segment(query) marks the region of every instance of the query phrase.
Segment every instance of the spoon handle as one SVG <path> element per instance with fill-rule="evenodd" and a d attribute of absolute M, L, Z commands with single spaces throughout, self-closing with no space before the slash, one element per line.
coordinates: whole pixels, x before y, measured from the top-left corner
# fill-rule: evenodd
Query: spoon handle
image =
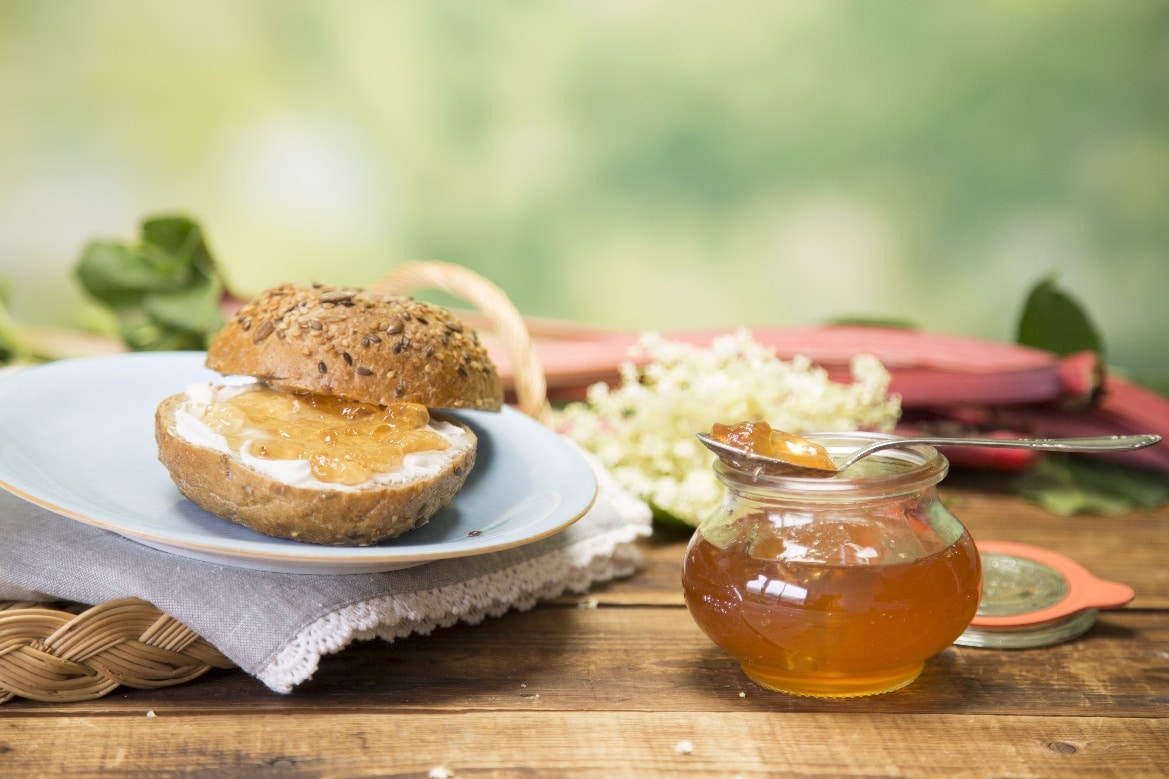
<path fill-rule="evenodd" d="M 967 446 L 1032 449 L 1037 450 L 1087 453 L 1111 451 L 1128 451 L 1144 448 L 1158 443 L 1161 439 L 1157 434 L 1061 438 L 1029 438 L 1021 439 L 999 438 L 919 437 L 877 442 L 855 451 L 840 465 L 841 469 L 874 452 L 893 447 L 920 444 L 935 446 Z"/>

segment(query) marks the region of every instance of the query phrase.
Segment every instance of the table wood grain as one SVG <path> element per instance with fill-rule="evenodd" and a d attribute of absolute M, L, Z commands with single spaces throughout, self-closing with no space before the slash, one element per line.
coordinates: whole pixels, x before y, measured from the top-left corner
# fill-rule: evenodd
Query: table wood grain
<path fill-rule="evenodd" d="M 1018 541 L 1046 546 L 1075 559 L 1097 575 L 1133 585 L 1137 596 L 1127 608 L 1102 613 L 1095 627 L 1079 639 L 1043 649 L 999 650 L 952 647 L 929 661 L 922 676 L 907 688 L 885 695 L 839 701 L 792 697 L 759 689 L 695 627 L 685 608 L 678 577 L 688 533 L 663 529 L 643 543 L 644 565 L 635 576 L 525 611 L 394 642 L 362 642 L 325 659 L 314 678 L 289 695 L 278 695 L 240 671 L 214 671 L 188 684 L 154 691 L 119 690 L 97 701 L 57 705 L 15 699 L 0 707 L 0 776 L 487 777 L 759 777 L 792 776 L 983 777 L 1136 777 L 1169 775 L 1169 507 L 1113 517 L 1055 517 L 1014 497 L 997 477 L 958 475 L 943 483 L 942 496 L 978 539 Z"/>

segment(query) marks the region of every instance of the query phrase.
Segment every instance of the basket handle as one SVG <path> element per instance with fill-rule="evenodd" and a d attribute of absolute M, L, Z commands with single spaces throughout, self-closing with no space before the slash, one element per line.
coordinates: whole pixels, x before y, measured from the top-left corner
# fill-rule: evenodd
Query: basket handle
<path fill-rule="evenodd" d="M 369 291 L 380 294 L 402 294 L 421 289 L 438 289 L 473 304 L 486 318 L 492 330 L 500 338 L 515 364 L 515 390 L 519 409 L 547 426 L 551 420 L 551 411 L 547 396 L 547 386 L 545 374 L 534 347 L 526 322 L 503 290 L 477 273 L 459 265 L 436 261 L 412 261 L 397 267 L 368 287 Z"/>

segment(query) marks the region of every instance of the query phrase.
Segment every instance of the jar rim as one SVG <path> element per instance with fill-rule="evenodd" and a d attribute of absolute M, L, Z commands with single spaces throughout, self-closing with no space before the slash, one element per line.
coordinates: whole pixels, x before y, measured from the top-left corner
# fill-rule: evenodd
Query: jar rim
<path fill-rule="evenodd" d="M 767 473 L 720 458 L 715 460 L 713 468 L 720 481 L 740 489 L 756 489 L 796 494 L 802 497 L 856 495 L 892 495 L 915 491 L 938 484 L 949 470 L 948 460 L 934 447 L 923 444 L 907 444 L 886 449 L 871 457 L 893 467 L 887 473 L 860 472 L 865 474 L 853 477 L 846 475 L 847 471 L 834 474 L 798 476 L 786 473 Z M 844 457 L 863 446 L 879 441 L 900 440 L 901 436 L 885 433 L 863 431 L 859 432 L 819 432 L 802 434 L 808 439 L 825 447 L 835 459 Z"/>

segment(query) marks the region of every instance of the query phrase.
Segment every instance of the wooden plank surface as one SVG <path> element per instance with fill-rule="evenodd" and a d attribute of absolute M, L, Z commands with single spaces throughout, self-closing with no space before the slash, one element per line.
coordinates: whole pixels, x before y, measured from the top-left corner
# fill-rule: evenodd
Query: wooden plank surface
<path fill-rule="evenodd" d="M 1126 581 L 1138 595 L 1128 608 L 1102 613 L 1096 627 L 1077 640 L 1047 648 L 1011 651 L 952 647 L 931 660 L 917 682 L 893 694 L 846 700 L 818 700 L 769 693 L 755 686 L 696 628 L 682 602 L 679 575 L 688 532 L 661 531 L 643 545 L 645 562 L 637 576 L 473 626 L 461 625 L 389 644 L 366 641 L 325 659 L 314 678 L 289 695 L 277 695 L 239 671 L 216 671 L 188 684 L 159 690 L 120 690 L 96 701 L 59 705 L 16 700 L 0 706 L 0 776 L 424 776 L 441 767 L 456 777 L 515 776 L 645 777 L 650 776 L 1164 776 L 1169 772 L 1169 565 L 1169 508 L 1114 518 L 1056 518 L 1011 496 L 995 482 L 958 479 L 942 495 L 978 538 L 1024 541 L 1061 551 L 1102 577 Z"/>
<path fill-rule="evenodd" d="M 290 777 L 343 776 L 422 777 L 443 766 L 457 778 L 490 776 L 605 777 L 687 776 L 708 777 L 824 776 L 969 777 L 1145 777 L 1162 775 L 1169 724 L 1164 718 L 975 716 L 971 715 L 894 715 L 879 717 L 855 714 L 624 712 L 606 714 L 534 711 L 501 715 L 494 712 L 433 713 L 411 711 L 339 713 L 325 717 L 303 712 L 241 720 L 237 715 L 102 717 L 52 716 L 35 720 L 0 720 L 5 776 L 193 776 Z"/>
<path fill-rule="evenodd" d="M 821 700 L 768 693 L 749 682 L 734 662 L 699 633 L 683 609 L 624 607 L 585 609 L 544 607 L 473 626 L 458 626 L 387 645 L 379 641 L 361 643 L 325 660 L 314 678 L 287 697 L 269 692 L 240 672 L 213 672 L 199 681 L 160 691 L 123 691 L 96 701 L 68 704 L 69 713 L 90 714 L 155 710 L 266 712 L 293 709 L 341 712 L 357 708 L 456 710 L 636 710 L 725 712 L 762 711 L 921 713 L 936 711 L 1079 716 L 1094 711 L 1116 716 L 1137 716 L 1169 708 L 1169 615 L 1129 612 L 1106 615 L 1086 637 L 1054 647 L 1019 651 L 953 647 L 932 659 L 916 683 L 895 694 L 848 700 Z M 19 710 L 61 711 L 58 705 L 16 701 L 0 710 L 0 719 Z"/>

